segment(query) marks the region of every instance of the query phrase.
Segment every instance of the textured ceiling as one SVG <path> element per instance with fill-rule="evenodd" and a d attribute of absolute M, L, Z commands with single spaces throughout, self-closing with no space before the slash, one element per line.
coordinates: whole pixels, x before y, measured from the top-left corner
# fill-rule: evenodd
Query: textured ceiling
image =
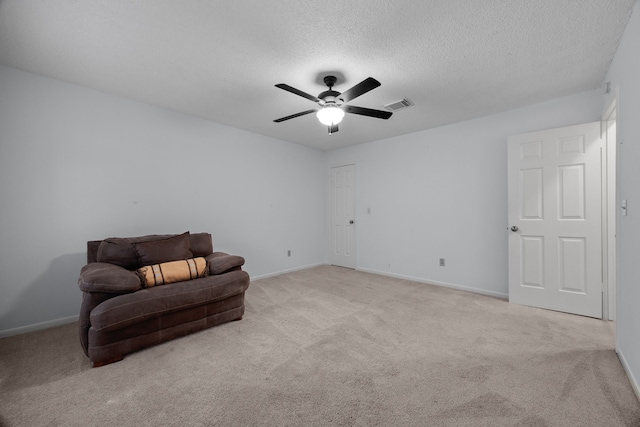
<path fill-rule="evenodd" d="M 0 0 L 0 63 L 154 105 L 160 106 L 268 136 L 321 149 L 328 149 L 377 140 L 473 118 L 601 86 L 631 12 L 635 0 L 239 0 L 49 0 Z M 274 87 L 282 82 L 314 95 L 326 89 L 321 78 L 330 72 L 340 77 L 334 89 L 342 92 L 371 75 L 383 85 L 349 103 L 364 107 L 382 109 L 381 105 L 407 97 L 415 106 L 396 112 L 388 121 L 349 114 L 331 137 L 312 114 L 276 124 L 272 120 L 315 107 L 311 101 Z"/>

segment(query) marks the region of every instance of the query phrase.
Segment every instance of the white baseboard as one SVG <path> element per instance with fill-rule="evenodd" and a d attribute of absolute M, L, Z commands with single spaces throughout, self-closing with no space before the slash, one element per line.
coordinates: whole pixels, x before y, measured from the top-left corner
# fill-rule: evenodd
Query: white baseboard
<path fill-rule="evenodd" d="M 276 272 L 270 273 L 265 274 L 257 276 L 251 276 L 251 281 L 255 281 L 266 278 L 278 276 L 284 274 L 311 268 L 324 265 L 329 265 L 325 262 L 320 262 L 322 263 L 317 263 L 293 268 Z"/>
<path fill-rule="evenodd" d="M 0 338 L 3 338 L 26 333 L 71 323 L 79 320 L 79 315 L 78 315 L 52 320 L 34 324 L 6 330 L 0 330 Z M 252 276 L 250 280 L 254 281 L 266 278 L 306 269 L 322 265 L 327 265 L 326 261 L 320 263 L 312 264 L 267 274 L 256 276 Z"/>
<path fill-rule="evenodd" d="M 404 275 L 363 268 L 357 268 L 354 270 L 395 278 L 440 286 L 494 297 L 508 300 L 508 294 L 490 291 L 478 288 L 468 287 L 449 283 L 430 280 Z M 251 277 L 252 281 L 276 276 L 292 272 L 298 271 L 323 265 L 331 265 L 326 262 L 319 263 L 302 266 L 291 269 Z"/>
<path fill-rule="evenodd" d="M 437 281 L 424 279 L 415 277 L 392 273 L 379 271 L 378 270 L 362 268 L 355 268 L 359 271 L 391 277 L 400 279 L 413 281 L 421 283 L 430 284 L 479 294 L 495 297 L 502 299 L 508 300 L 508 294 L 470 287 Z"/>
<path fill-rule="evenodd" d="M 34 324 L 11 329 L 5 330 L 0 330 L 0 338 L 3 338 L 35 331 L 45 329 L 52 327 L 58 326 L 78 321 L 80 315 L 75 315 L 64 318 L 52 320 Z"/>
<path fill-rule="evenodd" d="M 502 293 L 458 285 L 397 274 L 362 268 L 356 268 L 356 270 L 374 274 L 422 283 L 431 284 L 459 290 L 495 297 L 503 299 L 508 299 L 508 295 Z M 79 316 L 76 315 L 65 318 L 58 319 L 6 330 L 0 330 L 0 338 L 12 336 L 70 323 L 78 320 Z M 330 264 L 326 262 L 316 263 L 293 268 L 251 277 L 251 281 L 255 281 L 284 274 Z"/>
<path fill-rule="evenodd" d="M 640 388 L 638 382 L 635 377 L 628 364 L 622 352 L 619 348 L 616 348 L 616 352 L 626 373 L 631 385 L 634 392 L 640 402 Z"/>

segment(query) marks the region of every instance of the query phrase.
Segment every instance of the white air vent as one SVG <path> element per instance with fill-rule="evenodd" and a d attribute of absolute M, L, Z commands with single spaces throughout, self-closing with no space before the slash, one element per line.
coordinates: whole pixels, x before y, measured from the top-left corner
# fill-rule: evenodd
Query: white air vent
<path fill-rule="evenodd" d="M 408 99 L 404 98 L 403 99 L 385 104 L 383 106 L 389 110 L 394 111 L 394 112 L 411 106 L 414 105 Z"/>

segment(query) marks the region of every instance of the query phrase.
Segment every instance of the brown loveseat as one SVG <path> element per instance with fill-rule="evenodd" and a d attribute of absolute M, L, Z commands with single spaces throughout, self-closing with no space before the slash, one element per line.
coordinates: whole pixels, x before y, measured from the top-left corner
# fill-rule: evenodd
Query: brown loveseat
<path fill-rule="evenodd" d="M 210 233 L 187 233 L 177 235 L 153 235 L 130 238 L 110 238 L 100 241 L 87 241 L 87 265 L 83 267 L 78 283 L 83 293 L 79 322 L 80 340 L 85 353 L 96 367 L 121 360 L 126 354 L 222 323 L 241 319 L 244 313 L 244 294 L 249 285 L 249 275 L 241 269 L 245 261 L 242 257 L 214 251 Z M 184 262 L 184 269 L 169 271 L 178 264 L 181 269 Z M 175 276 L 180 280 L 173 283 L 168 279 Z M 199 261 L 198 268 L 194 259 Z"/>

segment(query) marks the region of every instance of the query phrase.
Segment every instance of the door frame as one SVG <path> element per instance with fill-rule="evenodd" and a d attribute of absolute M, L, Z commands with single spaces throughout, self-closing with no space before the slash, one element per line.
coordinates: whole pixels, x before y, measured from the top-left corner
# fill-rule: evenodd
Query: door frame
<path fill-rule="evenodd" d="M 612 122 L 618 129 L 618 86 L 609 95 L 601 116 L 601 136 L 605 142 L 606 149 L 602 159 L 603 171 L 603 231 L 602 235 L 603 255 L 603 319 L 615 321 L 616 317 L 617 260 L 618 245 L 617 240 L 618 193 L 617 174 L 619 158 L 617 146 L 618 142 L 616 131 L 612 135 L 608 130 Z"/>

